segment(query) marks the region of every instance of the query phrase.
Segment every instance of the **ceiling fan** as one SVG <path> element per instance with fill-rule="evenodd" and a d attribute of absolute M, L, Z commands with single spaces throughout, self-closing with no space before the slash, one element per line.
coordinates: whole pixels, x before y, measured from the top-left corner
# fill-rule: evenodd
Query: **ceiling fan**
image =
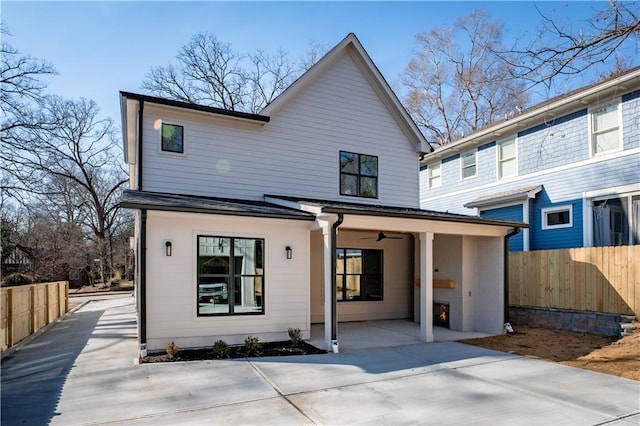
<path fill-rule="evenodd" d="M 361 239 L 375 239 L 376 242 L 383 241 L 381 240 L 388 239 L 401 239 L 404 237 L 398 236 L 390 236 L 385 234 L 384 232 L 380 231 L 377 235 L 377 237 L 365 237 Z"/>

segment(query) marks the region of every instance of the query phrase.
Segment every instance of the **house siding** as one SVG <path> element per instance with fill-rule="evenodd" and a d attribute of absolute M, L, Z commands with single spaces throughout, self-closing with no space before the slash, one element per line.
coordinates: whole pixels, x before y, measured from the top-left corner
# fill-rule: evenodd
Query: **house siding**
<path fill-rule="evenodd" d="M 260 200 L 265 193 L 413 207 L 418 207 L 418 177 L 419 164 L 414 141 L 409 140 L 358 66 L 346 52 L 323 75 L 313 81 L 272 116 L 270 122 L 264 125 L 249 123 L 236 124 L 231 120 L 152 104 L 145 105 L 144 134 L 144 161 L 143 178 L 144 190 L 184 194 Z M 378 199 L 339 196 L 339 154 L 340 150 L 378 156 Z M 160 120 L 184 126 L 184 154 L 162 153 L 159 149 L 160 140 L 159 131 L 153 127 Z"/>
<path fill-rule="evenodd" d="M 261 341 L 286 340 L 288 327 L 300 328 L 305 338 L 309 338 L 310 328 L 309 317 L 308 224 L 298 221 L 149 211 L 147 221 L 147 264 L 146 279 L 147 309 L 147 344 L 149 350 L 161 350 L 172 340 L 181 347 L 210 347 L 214 340 L 221 339 L 230 344 L 241 344 L 248 335 L 258 336 Z M 265 276 L 265 315 L 246 315 L 197 317 L 197 239 L 198 235 L 217 235 L 265 239 Z M 164 254 L 164 243 L 168 240 L 173 242 L 173 255 L 169 257 Z M 286 260 L 284 248 L 288 245 L 294 248 L 293 259 Z"/>
<path fill-rule="evenodd" d="M 557 249 L 579 247 L 583 245 L 583 199 L 565 200 L 558 202 L 551 202 L 545 190 L 540 192 L 535 199 L 531 201 L 532 209 L 530 228 L 530 250 L 536 250 Z M 572 227 L 553 229 L 543 229 L 543 214 L 542 209 L 561 206 L 568 206 L 572 206 Z"/>
<path fill-rule="evenodd" d="M 481 210 L 480 216 L 488 218 L 505 220 L 522 222 L 526 220 L 523 216 L 523 205 L 521 204 L 514 205 L 491 209 Z M 523 243 L 523 234 L 519 233 L 509 239 L 509 251 L 522 251 L 524 246 Z"/>

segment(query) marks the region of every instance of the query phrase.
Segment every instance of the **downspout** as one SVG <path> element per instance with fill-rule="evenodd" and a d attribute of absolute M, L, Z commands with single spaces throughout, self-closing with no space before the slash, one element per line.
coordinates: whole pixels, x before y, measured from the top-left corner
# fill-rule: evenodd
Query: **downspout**
<path fill-rule="evenodd" d="M 504 323 L 507 323 L 509 320 L 509 238 L 510 238 L 518 234 L 521 230 L 520 228 L 515 228 L 504 236 L 504 302 Z"/>
<path fill-rule="evenodd" d="M 331 282 L 332 287 L 331 292 L 332 295 L 331 300 L 331 313 L 332 317 L 331 332 L 331 338 L 332 342 L 337 342 L 337 300 L 336 277 L 336 265 L 337 257 L 336 259 L 337 243 L 337 228 L 342 224 L 344 219 L 342 213 L 338 213 L 338 220 L 332 225 L 331 244 L 332 253 L 331 258 L 331 269 L 332 273 Z"/>
<path fill-rule="evenodd" d="M 143 119 L 144 101 L 139 99 L 138 124 L 138 155 L 137 162 L 138 166 L 137 175 L 137 190 L 142 191 L 143 189 L 142 177 L 143 169 L 143 157 L 142 153 L 143 147 Z"/>
<path fill-rule="evenodd" d="M 140 283 L 138 295 L 139 299 L 138 305 L 139 311 L 139 329 L 140 347 L 146 349 L 147 338 L 146 327 L 146 248 L 147 214 L 147 209 L 141 209 L 140 249 L 138 256 L 140 271 Z"/>

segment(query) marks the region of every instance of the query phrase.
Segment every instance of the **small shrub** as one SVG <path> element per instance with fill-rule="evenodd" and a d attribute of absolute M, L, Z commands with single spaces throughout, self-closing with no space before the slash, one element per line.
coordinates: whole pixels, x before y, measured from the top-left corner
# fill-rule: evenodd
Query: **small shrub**
<path fill-rule="evenodd" d="M 301 330 L 298 328 L 289 328 L 288 331 L 288 335 L 291 342 L 291 346 L 294 348 L 298 348 L 301 344 L 303 340 Z"/>
<path fill-rule="evenodd" d="M 32 281 L 27 275 L 18 273 L 13 273 L 6 276 L 2 282 L 2 286 L 16 286 L 27 285 L 32 283 Z"/>
<path fill-rule="evenodd" d="M 179 349 L 178 345 L 177 345 L 172 341 L 171 343 L 167 344 L 166 349 L 166 353 L 172 358 L 174 358 L 178 353 L 180 349 Z"/>
<path fill-rule="evenodd" d="M 256 355 L 260 355 L 260 350 L 262 345 L 259 342 L 259 341 L 258 337 L 253 336 L 249 336 L 245 339 L 244 344 L 244 348 L 246 352 L 247 356 L 252 354 Z"/>
<path fill-rule="evenodd" d="M 222 340 L 219 340 L 213 343 L 213 350 L 214 354 L 217 359 L 228 358 L 230 357 L 230 349 L 227 343 Z"/>

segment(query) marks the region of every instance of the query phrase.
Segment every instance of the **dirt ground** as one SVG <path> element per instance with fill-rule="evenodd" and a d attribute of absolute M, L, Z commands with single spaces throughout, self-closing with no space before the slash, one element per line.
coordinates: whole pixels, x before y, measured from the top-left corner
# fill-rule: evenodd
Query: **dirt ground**
<path fill-rule="evenodd" d="M 640 381 L 640 322 L 635 322 L 636 328 L 634 334 L 619 339 L 608 337 L 567 331 L 525 327 L 514 325 L 515 334 L 463 340 L 459 342 L 486 348 L 555 362 L 566 365 L 618 376 Z"/>

